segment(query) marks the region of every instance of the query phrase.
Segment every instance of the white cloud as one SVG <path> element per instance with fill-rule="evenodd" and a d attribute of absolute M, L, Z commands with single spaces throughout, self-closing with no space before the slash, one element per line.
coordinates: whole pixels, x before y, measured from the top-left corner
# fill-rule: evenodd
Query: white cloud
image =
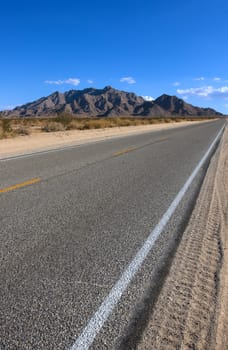
<path fill-rule="evenodd" d="M 203 97 L 222 97 L 227 98 L 228 96 L 228 86 L 224 86 L 222 87 L 216 88 L 212 86 L 206 86 L 198 88 L 181 89 L 177 89 L 177 93 L 188 97 L 192 96 Z"/>
<path fill-rule="evenodd" d="M 4 111 L 9 110 L 11 110 L 15 108 L 17 106 L 11 105 L 2 105 L 4 106 L 0 106 L 0 110 Z"/>
<path fill-rule="evenodd" d="M 94 83 L 93 80 L 89 79 L 88 78 L 87 83 L 92 84 Z"/>
<path fill-rule="evenodd" d="M 76 78 L 67 78 L 69 79 L 61 80 L 56 80 L 54 81 L 50 80 L 46 80 L 45 82 L 46 84 L 57 85 L 61 85 L 65 84 L 77 86 L 80 84 L 80 79 Z"/>
<path fill-rule="evenodd" d="M 180 82 L 175 82 L 174 81 L 173 86 L 176 86 L 174 87 L 181 85 Z"/>
<path fill-rule="evenodd" d="M 73 85 L 76 86 L 80 84 L 80 79 L 76 78 L 70 78 L 66 80 L 65 79 L 65 84 Z"/>
<path fill-rule="evenodd" d="M 54 85 L 59 85 L 63 84 L 63 81 L 61 80 L 51 81 L 53 80 L 48 80 L 44 81 L 44 83 Z"/>
<path fill-rule="evenodd" d="M 228 104 L 225 104 L 224 107 L 228 108 Z"/>
<path fill-rule="evenodd" d="M 205 79 L 205 77 L 197 77 L 199 78 L 195 78 L 194 80 L 199 81 L 204 81 Z"/>
<path fill-rule="evenodd" d="M 145 101 L 151 101 L 156 100 L 151 96 L 142 96 Z"/>
<path fill-rule="evenodd" d="M 217 82 L 221 81 L 221 78 L 219 77 L 214 77 L 213 80 Z"/>
<path fill-rule="evenodd" d="M 136 82 L 136 81 L 133 77 L 129 76 L 130 77 L 122 77 L 120 80 L 120 82 L 125 82 L 129 84 L 135 84 Z"/>

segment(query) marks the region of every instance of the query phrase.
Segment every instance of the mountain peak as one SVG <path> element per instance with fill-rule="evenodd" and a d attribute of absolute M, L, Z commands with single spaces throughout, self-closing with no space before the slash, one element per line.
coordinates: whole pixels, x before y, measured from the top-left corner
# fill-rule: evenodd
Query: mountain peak
<path fill-rule="evenodd" d="M 108 85 L 109 86 L 105 86 L 103 90 L 105 91 L 114 90 L 114 88 L 112 86 Z"/>
<path fill-rule="evenodd" d="M 176 100 L 180 99 L 178 97 L 174 95 L 163 94 L 157 98 L 156 101 L 160 101 L 171 100 Z"/>

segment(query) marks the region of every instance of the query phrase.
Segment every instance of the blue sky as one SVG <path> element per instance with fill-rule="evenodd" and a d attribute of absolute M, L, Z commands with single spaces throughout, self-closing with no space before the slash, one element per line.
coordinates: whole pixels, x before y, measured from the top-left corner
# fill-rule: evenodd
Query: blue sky
<path fill-rule="evenodd" d="M 140 95 L 155 98 L 164 93 L 178 96 L 193 104 L 205 107 L 209 106 L 228 114 L 228 47 L 227 43 L 228 31 L 228 0 L 193 0 L 189 1 L 177 0 L 170 1 L 136 0 L 92 0 L 82 1 L 74 0 L 60 1 L 56 0 L 12 1 L 2 0 L 0 4 L 0 43 L 1 47 L 0 62 L 0 109 L 22 104 L 50 94 L 56 90 L 65 91 L 72 89 L 82 89 L 90 86 L 98 88 L 110 85 L 118 89 L 132 91 Z"/>

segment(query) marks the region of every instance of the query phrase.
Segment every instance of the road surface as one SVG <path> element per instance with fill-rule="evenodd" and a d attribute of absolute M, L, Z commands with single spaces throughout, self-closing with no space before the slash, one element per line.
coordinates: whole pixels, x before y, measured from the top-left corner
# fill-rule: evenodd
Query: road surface
<path fill-rule="evenodd" d="M 223 120 L 208 123 L 126 137 L 44 153 L 6 159 L 0 161 L 0 218 L 1 222 L 0 269 L 0 349 L 10 350 L 15 349 L 86 349 L 86 345 L 77 341 L 102 303 L 143 245 L 148 236 L 166 211 L 224 125 Z M 186 223 L 205 171 L 204 163 L 168 224 L 163 230 L 134 277 L 129 282 L 121 297 L 100 326 L 92 325 L 95 337 L 87 333 L 88 346 L 92 349 L 114 349 L 123 334 L 136 305 L 149 285 L 157 282 L 153 274 L 160 265 L 165 263 L 168 249 L 178 240 Z"/>

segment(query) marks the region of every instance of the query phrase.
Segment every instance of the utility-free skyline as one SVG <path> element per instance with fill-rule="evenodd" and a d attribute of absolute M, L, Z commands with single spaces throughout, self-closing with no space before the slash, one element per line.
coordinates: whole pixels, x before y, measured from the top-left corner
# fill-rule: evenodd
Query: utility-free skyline
<path fill-rule="evenodd" d="M 126 0 L 109 2 L 101 0 L 83 2 L 70 0 L 64 3 L 60 1 L 32 1 L 23 0 L 19 1 L 4 2 L 0 5 L 1 17 L 0 27 L 1 31 L 0 100 L 0 109 L 7 109 L 36 99 L 48 95 L 54 91 L 64 91 L 72 89 L 83 89 L 87 87 L 103 88 L 106 84 L 122 90 L 131 91 L 150 100 L 164 93 L 177 96 L 192 104 L 204 107 L 212 107 L 228 115 L 228 70 L 227 66 L 228 54 L 227 40 L 228 26 L 226 18 L 228 13 L 228 3 L 224 0 L 213 1 L 195 0 L 184 2 L 179 0 L 160 2 L 150 1 Z"/>

